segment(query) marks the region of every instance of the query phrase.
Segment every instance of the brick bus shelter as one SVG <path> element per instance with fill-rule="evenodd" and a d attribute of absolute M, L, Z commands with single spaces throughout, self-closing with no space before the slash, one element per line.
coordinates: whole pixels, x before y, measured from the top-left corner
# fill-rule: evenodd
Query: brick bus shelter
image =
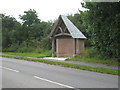
<path fill-rule="evenodd" d="M 71 57 L 76 56 L 80 54 L 84 51 L 84 42 L 86 38 L 80 31 L 66 16 L 62 15 L 60 15 L 58 19 L 55 24 L 54 23 L 53 29 L 50 34 L 50 35 L 52 39 L 52 56 L 54 57 L 56 53 L 57 58 L 58 57 Z"/>

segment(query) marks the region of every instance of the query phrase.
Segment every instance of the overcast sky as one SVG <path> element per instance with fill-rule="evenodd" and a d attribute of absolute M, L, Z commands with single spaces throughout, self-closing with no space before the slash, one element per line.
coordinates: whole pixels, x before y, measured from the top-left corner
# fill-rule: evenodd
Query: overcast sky
<path fill-rule="evenodd" d="M 30 9 L 33 9 L 37 11 L 39 18 L 43 21 L 53 20 L 57 19 L 60 14 L 63 15 L 73 14 L 78 12 L 78 8 L 80 10 L 84 10 L 81 5 L 80 3 L 84 1 L 81 0 L 1 0 L 0 11 L 0 13 L 6 13 L 6 15 L 13 15 L 13 17 L 15 17 L 18 21 L 19 15 L 24 13 L 24 11 L 26 11 Z"/>

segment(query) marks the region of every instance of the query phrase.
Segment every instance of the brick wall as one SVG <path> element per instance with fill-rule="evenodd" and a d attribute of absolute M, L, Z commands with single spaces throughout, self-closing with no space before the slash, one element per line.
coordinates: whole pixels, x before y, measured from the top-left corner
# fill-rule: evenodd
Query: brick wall
<path fill-rule="evenodd" d="M 57 57 L 73 57 L 74 53 L 74 39 L 70 38 L 58 38 L 60 39 L 56 39 L 56 53 Z M 84 40 L 77 39 L 76 44 L 76 51 L 77 55 L 83 52 L 84 50 Z"/>
<path fill-rule="evenodd" d="M 74 50 L 74 43 L 73 39 L 69 38 L 64 38 L 60 39 L 56 39 L 56 53 L 57 57 L 69 57 L 73 56 Z"/>
<path fill-rule="evenodd" d="M 78 39 L 77 40 L 76 46 L 77 44 L 76 49 L 77 47 L 76 51 L 77 55 L 83 52 L 84 50 L 84 40 Z"/>

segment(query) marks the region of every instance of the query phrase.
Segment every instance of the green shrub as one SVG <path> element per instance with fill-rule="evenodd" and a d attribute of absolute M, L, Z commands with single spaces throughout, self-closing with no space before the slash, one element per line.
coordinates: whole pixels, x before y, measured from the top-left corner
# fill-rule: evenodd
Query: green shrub
<path fill-rule="evenodd" d="M 19 47 L 17 50 L 17 52 L 23 52 L 21 53 L 26 52 L 33 52 L 34 50 L 34 48 L 32 47 Z"/>
<path fill-rule="evenodd" d="M 85 48 L 85 51 L 81 54 L 78 56 L 76 57 L 81 58 L 93 58 L 98 56 L 98 54 L 94 48 Z"/>
<path fill-rule="evenodd" d="M 52 54 L 50 50 L 47 50 L 43 52 L 44 56 L 45 54 L 47 58 L 48 57 L 52 56 Z"/>
<path fill-rule="evenodd" d="M 35 51 L 37 53 L 41 53 L 45 51 L 45 49 L 40 48 L 36 48 Z"/>
<path fill-rule="evenodd" d="M 11 46 L 7 48 L 3 48 L 3 51 L 8 52 L 16 52 L 19 47 L 18 43 L 15 43 L 11 45 Z"/>
<path fill-rule="evenodd" d="M 42 39 L 40 43 L 41 48 L 47 49 L 51 49 L 51 42 L 50 37 L 46 37 L 42 38 Z"/>

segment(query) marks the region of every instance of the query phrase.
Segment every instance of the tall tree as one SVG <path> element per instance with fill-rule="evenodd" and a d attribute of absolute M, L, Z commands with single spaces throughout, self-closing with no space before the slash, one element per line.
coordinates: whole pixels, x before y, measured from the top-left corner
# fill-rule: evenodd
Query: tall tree
<path fill-rule="evenodd" d="M 15 43 L 20 40 L 16 39 L 20 36 L 16 33 L 17 31 L 21 26 L 22 25 L 18 22 L 17 21 L 14 17 L 3 15 L 5 14 L 1 14 L 2 18 L 2 43 L 3 49 L 7 47 L 11 46 L 11 44 Z"/>
<path fill-rule="evenodd" d="M 31 26 L 35 24 L 40 22 L 40 20 L 38 18 L 37 12 L 33 9 L 34 10 L 31 9 L 27 11 L 24 11 L 24 15 L 20 15 L 20 19 L 23 21 L 23 25 L 26 26 L 30 27 Z"/>
<path fill-rule="evenodd" d="M 120 47 L 119 49 L 120 43 L 120 39 L 119 41 L 120 33 L 120 24 L 119 26 L 120 20 L 120 10 L 118 9 L 120 6 L 120 2 L 108 2 L 110 3 L 106 2 L 86 2 L 88 3 L 84 3 L 83 6 L 84 7 L 88 9 L 87 14 L 85 18 L 86 21 L 88 25 L 89 32 L 91 33 L 92 41 L 92 42 L 95 47 L 103 57 L 108 58 L 118 58 L 116 59 L 120 58 L 120 53 L 119 55 Z"/>
<path fill-rule="evenodd" d="M 45 44 L 50 42 L 50 38 L 49 40 L 48 36 L 51 30 L 51 27 L 52 23 L 48 21 L 49 22 L 41 22 L 39 18 L 38 17 L 37 12 L 34 10 L 30 9 L 30 10 L 24 12 L 24 15 L 20 15 L 20 18 L 23 22 L 23 31 L 22 29 L 23 33 L 24 31 L 23 36 L 25 36 L 25 39 L 24 39 L 27 43 L 31 43 L 31 41 L 36 41 L 40 42 L 42 48 L 47 47 L 49 48 L 50 47 L 49 44 Z M 43 44 L 45 45 L 42 45 Z"/>
<path fill-rule="evenodd" d="M 42 36 L 42 30 L 40 28 L 40 19 L 38 19 L 38 16 L 36 11 L 31 9 L 27 11 L 24 11 L 24 15 L 20 15 L 20 19 L 22 20 L 23 26 L 23 31 L 21 31 L 25 33 L 23 33 L 24 35 L 26 40 L 35 39 L 36 37 L 36 33 L 38 37 L 39 36 Z"/>

